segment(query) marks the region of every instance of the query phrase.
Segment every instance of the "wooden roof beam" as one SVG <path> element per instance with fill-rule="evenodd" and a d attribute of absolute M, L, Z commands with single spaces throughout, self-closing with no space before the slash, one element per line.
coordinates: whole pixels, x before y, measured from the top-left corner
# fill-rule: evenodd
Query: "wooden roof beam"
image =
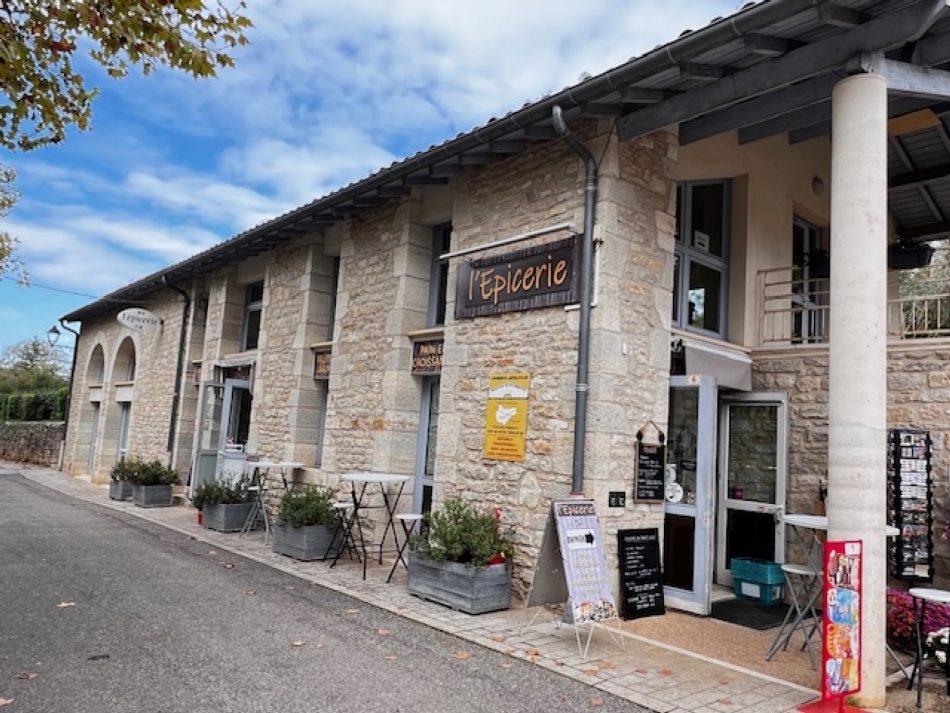
<path fill-rule="evenodd" d="M 818 7 L 818 16 L 822 23 L 836 27 L 849 28 L 855 27 L 864 23 L 866 18 L 862 13 L 856 10 L 838 5 L 832 2 L 826 2 Z"/>
<path fill-rule="evenodd" d="M 751 33 L 743 36 L 743 41 L 746 51 L 760 56 L 773 58 L 782 56 L 795 47 L 800 46 L 784 38 L 757 33 Z"/>

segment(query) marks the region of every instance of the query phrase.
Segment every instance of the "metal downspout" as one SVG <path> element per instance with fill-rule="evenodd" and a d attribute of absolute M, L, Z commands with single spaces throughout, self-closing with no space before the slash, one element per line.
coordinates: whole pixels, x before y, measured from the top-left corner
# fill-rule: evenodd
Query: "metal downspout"
<path fill-rule="evenodd" d="M 584 216 L 584 229 L 582 237 L 577 375 L 575 389 L 575 423 L 572 470 L 572 494 L 578 495 L 583 493 L 585 458 L 586 430 L 589 382 L 590 323 L 593 252 L 593 235 L 597 194 L 598 168 L 597 162 L 591 153 L 569 130 L 564 120 L 561 106 L 555 105 L 552 110 L 553 125 L 558 134 L 585 163 L 586 173 Z"/>
<path fill-rule="evenodd" d="M 165 286 L 180 294 L 184 298 L 176 373 L 171 414 L 168 432 L 167 450 L 169 455 L 169 466 L 173 465 L 172 460 L 177 428 L 176 424 L 178 415 L 181 390 L 181 384 L 183 376 L 185 351 L 185 342 L 187 334 L 187 325 L 190 311 L 191 299 L 187 293 L 175 285 L 170 283 L 166 275 L 162 275 L 162 281 Z"/>
<path fill-rule="evenodd" d="M 72 392 L 75 385 L 75 372 L 78 350 L 78 345 L 80 337 L 80 332 L 67 326 L 64 319 L 60 319 L 59 322 L 63 329 L 71 333 L 75 336 L 69 382 L 65 406 L 64 423 L 63 449 L 60 459 L 59 468 L 62 469 L 65 461 L 65 443 L 68 433 L 70 414 L 72 399 Z"/>

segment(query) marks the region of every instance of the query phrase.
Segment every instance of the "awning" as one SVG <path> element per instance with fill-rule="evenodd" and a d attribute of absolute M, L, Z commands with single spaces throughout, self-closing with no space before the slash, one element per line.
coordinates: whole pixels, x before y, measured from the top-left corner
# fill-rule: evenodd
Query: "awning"
<path fill-rule="evenodd" d="M 707 343 L 683 337 L 682 341 L 685 352 L 686 374 L 693 374 L 715 376 L 718 386 L 751 392 L 751 358 L 744 351 Z"/>

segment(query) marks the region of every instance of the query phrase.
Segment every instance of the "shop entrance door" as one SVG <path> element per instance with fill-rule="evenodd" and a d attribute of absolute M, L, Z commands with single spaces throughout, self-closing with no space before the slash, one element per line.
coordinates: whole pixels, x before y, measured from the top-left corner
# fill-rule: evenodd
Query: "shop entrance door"
<path fill-rule="evenodd" d="M 203 386 L 198 414 L 198 441 L 196 451 L 195 462 L 190 486 L 192 491 L 201 484 L 213 480 L 217 471 L 218 454 L 221 443 L 221 417 L 223 406 L 225 387 L 222 383 L 208 383 Z"/>
<path fill-rule="evenodd" d="M 225 384 L 222 408 L 222 417 L 226 419 L 226 427 L 221 430 L 216 472 L 216 478 L 234 480 L 241 477 L 244 473 L 246 458 L 246 446 L 248 438 L 252 400 L 249 381 L 237 379 L 225 379 Z"/>
<path fill-rule="evenodd" d="M 667 459 L 663 565 L 664 575 L 664 596 L 667 606 L 703 615 L 710 614 L 711 573 L 713 560 L 713 512 L 716 429 L 716 383 L 713 376 L 671 376 L 669 419 L 667 434 Z"/>
<path fill-rule="evenodd" d="M 746 557 L 783 562 L 785 546 L 782 517 L 786 500 L 788 420 L 787 395 L 775 393 L 747 393 L 723 398 L 720 407 L 720 434 L 717 530 L 716 579 L 718 584 L 732 587 L 730 560 L 735 557 Z"/>

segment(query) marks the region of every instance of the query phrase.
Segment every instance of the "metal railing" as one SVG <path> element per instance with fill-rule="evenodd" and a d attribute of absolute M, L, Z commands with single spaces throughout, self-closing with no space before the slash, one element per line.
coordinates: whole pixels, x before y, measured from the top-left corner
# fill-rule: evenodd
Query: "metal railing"
<path fill-rule="evenodd" d="M 764 346 L 775 345 L 822 344 L 828 342 L 830 323 L 830 278 L 799 279 L 800 271 L 796 267 L 788 266 L 758 271 L 759 345 Z M 911 271 L 896 272 L 897 280 L 892 279 L 890 292 L 899 294 L 887 301 L 887 335 L 893 339 L 913 339 L 950 337 L 950 270 L 945 263 Z"/>

